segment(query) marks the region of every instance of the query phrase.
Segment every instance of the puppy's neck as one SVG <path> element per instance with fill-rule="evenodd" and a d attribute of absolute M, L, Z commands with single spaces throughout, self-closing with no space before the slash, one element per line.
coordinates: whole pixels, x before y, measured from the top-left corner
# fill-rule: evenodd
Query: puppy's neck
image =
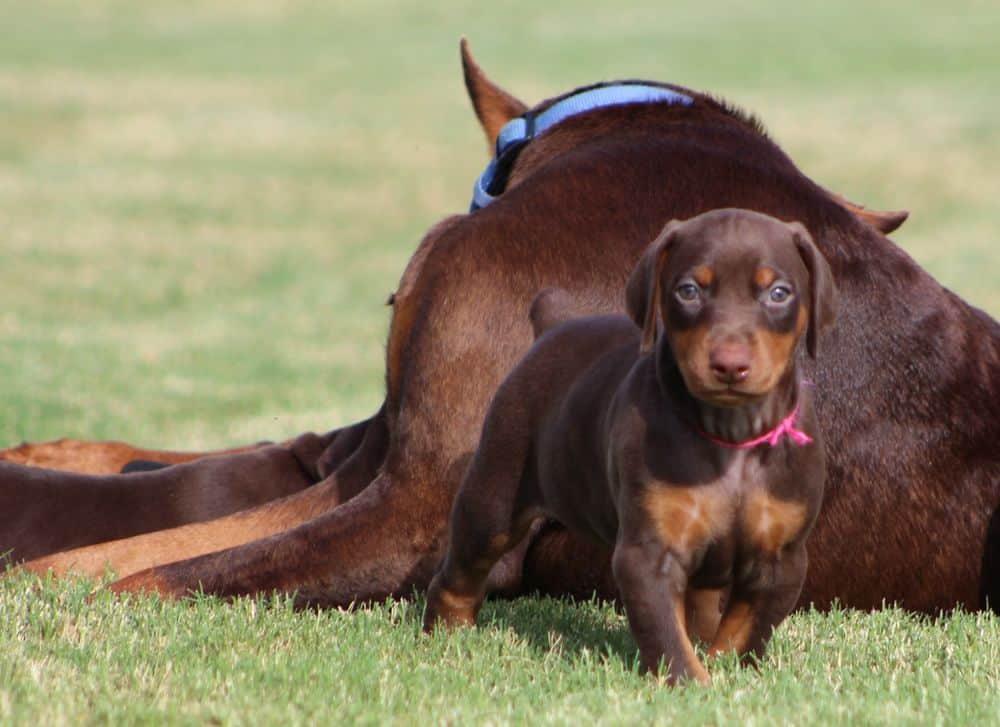
<path fill-rule="evenodd" d="M 681 418 L 709 438 L 735 444 L 755 439 L 764 435 L 778 427 L 798 405 L 801 383 L 796 362 L 792 361 L 775 387 L 765 397 L 737 406 L 726 406 L 714 405 L 696 398 L 688 391 L 678 368 L 668 355 L 659 374 L 661 388 Z"/>

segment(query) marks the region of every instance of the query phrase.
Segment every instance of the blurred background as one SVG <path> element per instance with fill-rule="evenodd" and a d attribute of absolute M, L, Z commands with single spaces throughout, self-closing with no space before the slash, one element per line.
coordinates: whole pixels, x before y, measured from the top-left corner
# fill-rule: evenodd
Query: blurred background
<path fill-rule="evenodd" d="M 0 2 L 0 447 L 53 437 L 122 438 L 151 446 L 209 447 L 328 429 L 369 415 L 381 401 L 387 298 L 425 229 L 444 215 L 466 210 L 472 183 L 486 162 L 486 147 L 462 85 L 457 42 L 464 34 L 490 77 L 528 103 L 598 80 L 641 76 L 710 91 L 759 114 L 778 143 L 818 182 L 870 207 L 911 209 L 911 219 L 892 237 L 946 285 L 995 316 L 1000 315 L 1000 42 L 1000 3 L 991 2 L 841 2 L 806 8 L 802 2 L 722 3 L 473 2 L 412 3 L 397 1 L 298 3 L 263 0 L 189 2 Z"/>

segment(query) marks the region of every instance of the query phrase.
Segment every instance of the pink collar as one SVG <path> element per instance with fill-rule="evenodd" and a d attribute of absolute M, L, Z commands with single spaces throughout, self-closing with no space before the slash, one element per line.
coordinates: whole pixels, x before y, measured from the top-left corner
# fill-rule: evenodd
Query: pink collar
<path fill-rule="evenodd" d="M 741 442 L 730 442 L 713 437 L 698 429 L 699 434 L 706 439 L 714 443 L 725 447 L 737 449 L 749 449 L 765 443 L 771 447 L 777 446 L 786 435 L 794 444 L 803 445 L 813 442 L 813 438 L 803 431 L 795 427 L 799 409 L 797 404 L 787 417 L 781 421 L 777 427 L 757 437 Z"/>

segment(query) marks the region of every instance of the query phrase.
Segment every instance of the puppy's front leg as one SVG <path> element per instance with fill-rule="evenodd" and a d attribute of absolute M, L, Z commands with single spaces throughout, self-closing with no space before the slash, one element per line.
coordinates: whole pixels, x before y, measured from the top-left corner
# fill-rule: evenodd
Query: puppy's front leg
<path fill-rule="evenodd" d="M 735 650 L 745 662 L 750 657 L 761 657 L 774 629 L 791 612 L 798 600 L 806 574 L 808 560 L 804 540 L 791 546 L 779 559 L 761 565 L 762 571 L 752 584 L 735 584 L 714 641 L 709 650 L 709 657 L 723 652 Z"/>
<path fill-rule="evenodd" d="M 685 619 L 685 593 L 687 585 L 687 573 L 673 552 L 662 544 L 654 540 L 645 539 L 639 542 L 620 541 L 615 549 L 612 562 L 613 572 L 622 597 L 632 632 L 638 643 L 642 667 L 651 672 L 658 672 L 661 662 L 666 665 L 668 682 L 673 684 L 680 680 L 695 679 L 704 684 L 710 683 L 710 676 L 698 659 L 686 632 Z"/>
<path fill-rule="evenodd" d="M 728 594 L 727 589 L 697 589 L 689 588 L 686 594 L 685 602 L 686 608 L 686 625 L 689 638 L 696 638 L 707 646 L 713 642 L 721 620 L 724 604 Z"/>

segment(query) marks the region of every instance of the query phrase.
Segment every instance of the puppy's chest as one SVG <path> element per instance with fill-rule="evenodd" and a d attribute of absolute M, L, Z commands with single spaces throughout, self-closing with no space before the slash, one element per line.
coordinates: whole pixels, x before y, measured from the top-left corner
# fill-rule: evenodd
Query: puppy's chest
<path fill-rule="evenodd" d="M 808 505 L 805 499 L 778 497 L 769 484 L 766 473 L 753 464 L 732 468 L 714 481 L 687 486 L 654 481 L 648 482 L 640 498 L 646 521 L 667 548 L 693 562 L 716 563 L 724 569 L 726 561 L 777 557 L 785 545 L 799 538 L 811 519 Z"/>

